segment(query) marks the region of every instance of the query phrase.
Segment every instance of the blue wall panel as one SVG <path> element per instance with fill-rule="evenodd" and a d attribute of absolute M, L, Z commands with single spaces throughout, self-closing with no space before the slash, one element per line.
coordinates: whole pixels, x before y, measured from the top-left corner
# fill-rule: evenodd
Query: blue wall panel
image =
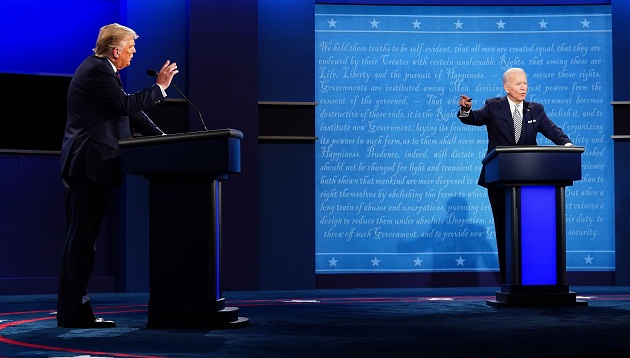
<path fill-rule="evenodd" d="M 223 256 L 223 281 L 225 290 L 256 289 L 257 283 L 258 191 L 258 105 L 258 41 L 257 32 L 258 2 L 254 0 L 241 0 L 237 2 L 229 0 L 190 0 L 189 17 L 190 22 L 189 43 L 189 97 L 204 115 L 208 129 L 233 128 L 242 131 L 244 136 L 241 142 L 241 173 L 230 177 L 223 185 L 223 253 L 231 253 Z M 191 131 L 198 130 L 199 124 L 191 123 Z"/>
<path fill-rule="evenodd" d="M 186 80 L 189 75 L 187 64 L 187 16 L 186 1 L 176 0 L 126 0 L 125 17 L 122 22 L 136 31 L 139 37 L 136 41 L 136 53 L 129 68 L 123 71 L 126 76 L 126 92 L 131 93 L 147 87 L 155 82 L 155 78 L 149 77 L 146 73 L 147 68 L 159 71 L 166 60 L 177 62 L 180 73 L 174 77 L 173 83 L 186 94 L 187 84 Z M 177 98 L 181 97 L 174 88 L 167 90 L 168 98 Z"/>
<path fill-rule="evenodd" d="M 259 0 L 259 60 L 258 64 L 259 72 L 259 101 L 314 101 L 312 66 L 314 53 L 314 6 L 312 0 Z"/>
<path fill-rule="evenodd" d="M 106 24 L 119 21 L 120 9 L 120 0 L 95 0 L 91 1 L 73 0 L 54 1 L 38 0 L 3 2 L 0 14 L 0 30 L 5 36 L 3 47 L 5 51 L 9 51 L 0 62 L 0 72 L 23 73 L 44 73 L 73 74 L 76 68 L 84 58 L 92 54 L 99 28 Z"/>
<path fill-rule="evenodd" d="M 617 74 L 617 80 L 613 82 L 614 101 L 626 101 L 630 100 L 630 88 L 626 82 L 626 76 L 628 72 L 627 66 L 630 55 L 630 32 L 627 31 L 628 21 L 630 17 L 630 1 L 624 0 L 613 0 L 612 4 L 613 28 L 613 45 L 614 49 L 613 56 L 613 72 Z"/>

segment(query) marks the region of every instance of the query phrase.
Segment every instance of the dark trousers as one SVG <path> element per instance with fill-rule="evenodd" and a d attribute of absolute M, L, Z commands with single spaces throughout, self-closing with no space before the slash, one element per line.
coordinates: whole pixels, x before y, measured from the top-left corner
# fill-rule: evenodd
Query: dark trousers
<path fill-rule="evenodd" d="M 501 285 L 506 283 L 506 220 L 505 216 L 506 214 L 505 188 L 488 188 L 488 195 L 493 215 L 495 225 L 496 239 L 501 281 Z"/>
<path fill-rule="evenodd" d="M 65 241 L 61 256 L 61 268 L 60 272 L 57 308 L 57 317 L 58 321 L 72 322 L 86 320 L 94 320 L 94 315 L 88 300 L 86 303 L 87 293 L 87 288 L 92 272 L 95 254 L 95 242 L 107 208 L 112 189 L 79 177 L 63 177 L 66 220 L 66 226 Z"/>

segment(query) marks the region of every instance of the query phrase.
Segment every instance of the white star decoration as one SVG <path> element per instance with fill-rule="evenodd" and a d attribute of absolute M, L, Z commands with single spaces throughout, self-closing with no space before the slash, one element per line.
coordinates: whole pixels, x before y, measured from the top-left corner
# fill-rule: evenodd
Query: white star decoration
<path fill-rule="evenodd" d="M 548 22 L 547 22 L 543 19 L 539 22 L 537 23 L 539 24 L 541 29 L 543 28 L 547 28 L 547 26 Z"/>
<path fill-rule="evenodd" d="M 338 261 L 339 260 L 336 260 L 333 256 L 332 259 L 328 260 L 329 264 L 330 262 L 330 267 L 336 267 L 336 265 Z"/>
<path fill-rule="evenodd" d="M 419 259 L 419 257 L 417 257 L 417 258 L 413 260 L 414 264 L 414 267 L 418 266 L 422 266 L 421 264 L 423 260 Z"/>
<path fill-rule="evenodd" d="M 495 23 L 497 27 L 497 30 L 506 28 L 507 23 L 500 19 Z M 584 18 L 580 23 L 583 29 L 589 29 L 591 21 Z M 338 23 L 338 20 L 334 20 L 334 18 L 330 18 L 330 20 L 326 20 L 329 28 L 336 28 L 336 24 Z M 459 19 L 454 23 L 455 29 L 459 29 L 463 30 L 464 23 Z M 538 22 L 539 26 L 539 29 L 547 29 L 548 22 L 542 19 Z M 416 19 L 410 23 L 413 25 L 413 29 L 421 29 L 421 22 Z M 371 28 L 379 28 L 380 21 L 377 21 L 375 17 L 373 20 L 369 22 L 371 24 Z"/>
<path fill-rule="evenodd" d="M 379 267 L 379 262 L 382 261 L 376 258 L 378 257 L 375 257 L 372 261 L 371 259 L 372 265 L 373 268 L 374 266 Z"/>
<path fill-rule="evenodd" d="M 592 265 L 592 260 L 595 258 L 590 257 L 590 253 L 589 255 L 586 255 L 588 256 L 584 258 L 585 261 L 585 265 L 588 264 Z"/>
<path fill-rule="evenodd" d="M 464 259 L 460 256 L 457 260 L 456 258 L 457 264 L 457 266 L 464 266 L 464 261 L 466 261 L 466 259 Z"/>

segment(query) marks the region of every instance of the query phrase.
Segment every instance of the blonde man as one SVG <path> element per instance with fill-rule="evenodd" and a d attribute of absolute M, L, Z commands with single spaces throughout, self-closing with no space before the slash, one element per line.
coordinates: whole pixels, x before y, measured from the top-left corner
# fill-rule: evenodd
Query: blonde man
<path fill-rule="evenodd" d="M 67 119 L 61 154 L 61 173 L 65 192 L 66 228 L 65 241 L 62 253 L 58 295 L 57 322 L 59 327 L 74 328 L 104 328 L 115 327 L 115 323 L 94 316 L 87 292 L 87 287 L 92 271 L 95 252 L 95 243 L 111 194 L 121 184 L 120 155 L 118 140 L 128 138 L 135 132 L 147 135 L 159 135 L 164 134 L 142 110 L 163 101 L 173 76 L 178 73 L 176 63 L 165 62 L 155 84 L 137 93 L 127 94 L 123 89 L 119 71 L 129 66 L 135 52 L 135 40 L 139 37 L 132 29 L 118 24 L 109 24 L 100 29 L 93 55 L 84 60 L 76 70 L 68 90 L 67 101 Z"/>

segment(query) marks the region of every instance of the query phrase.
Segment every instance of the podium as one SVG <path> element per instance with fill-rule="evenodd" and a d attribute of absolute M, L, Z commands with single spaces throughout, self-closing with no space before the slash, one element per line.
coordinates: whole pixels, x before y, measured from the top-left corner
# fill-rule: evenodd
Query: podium
<path fill-rule="evenodd" d="M 143 176 L 149 183 L 149 291 L 148 319 L 147 328 L 171 328 L 194 329 L 235 328 L 247 325 L 249 319 L 238 316 L 238 307 L 226 307 L 221 288 L 221 183 L 229 174 L 240 173 L 240 141 L 243 136 L 239 130 L 226 129 L 200 132 L 120 140 L 122 171 Z"/>
<path fill-rule="evenodd" d="M 501 291 L 496 293 L 496 300 L 488 300 L 486 305 L 498 307 L 586 306 L 588 302 L 576 300 L 576 293 L 570 291 L 566 281 L 566 241 L 565 186 L 571 186 L 575 180 L 581 180 L 581 155 L 584 151 L 584 147 L 568 146 L 512 146 L 495 148 L 481 161 L 485 166 L 485 179 L 489 187 L 504 188 L 506 201 L 506 283 L 501 286 Z"/>

